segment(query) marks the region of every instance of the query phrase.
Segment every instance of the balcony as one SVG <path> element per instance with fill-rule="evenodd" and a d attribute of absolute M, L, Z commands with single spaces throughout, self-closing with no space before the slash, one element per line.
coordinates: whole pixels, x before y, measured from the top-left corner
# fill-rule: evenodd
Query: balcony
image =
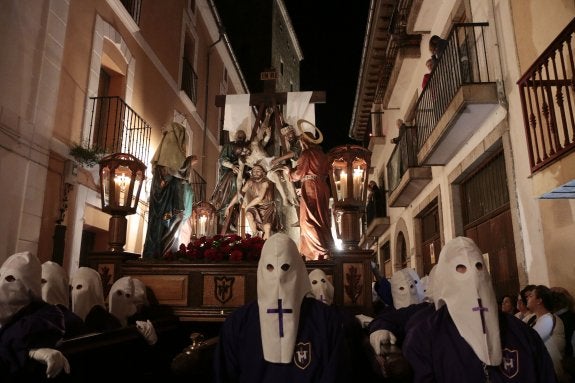
<path fill-rule="evenodd" d="M 192 65 L 188 60 L 184 58 L 183 60 L 182 75 L 182 79 L 181 88 L 195 105 L 197 101 L 198 76 L 195 72 Z"/>
<path fill-rule="evenodd" d="M 141 4 L 141 0 L 121 0 L 121 2 L 124 7 L 133 19 L 136 24 L 139 25 L 140 18 Z"/>
<path fill-rule="evenodd" d="M 403 85 L 398 83 L 402 78 L 401 68 L 405 67 L 404 62 L 411 61 L 415 63 L 420 59 L 421 34 L 407 34 L 406 26 L 412 10 L 412 0 L 379 0 L 374 2 L 370 12 L 362 57 L 362 61 L 349 136 L 362 142 L 369 140 L 371 117 L 374 103 L 385 107 L 391 99 L 399 96 L 391 94 L 394 88 L 404 89 Z M 386 132 L 381 132 L 384 136 Z"/>
<path fill-rule="evenodd" d="M 367 228 L 358 245 L 361 248 L 368 248 L 372 246 L 375 241 L 389 229 L 390 225 L 390 217 L 376 217 L 368 224 Z"/>
<path fill-rule="evenodd" d="M 547 48 L 517 83 L 519 87 L 531 171 L 533 175 L 534 191 L 536 195 L 544 194 L 551 198 L 575 198 L 573 192 L 564 192 L 573 188 L 569 188 L 575 178 L 575 158 L 572 154 L 575 147 L 575 97 L 573 93 L 573 76 L 575 65 L 573 36 L 575 32 L 575 18 Z M 563 188 L 556 190 L 561 184 L 565 184 Z"/>
<path fill-rule="evenodd" d="M 413 126 L 401 125 L 399 136 L 395 139 L 396 145 L 387 164 L 387 173 L 388 185 L 390 192 L 388 203 L 390 207 L 407 207 L 417 196 L 425 186 L 431 182 L 432 174 L 430 167 L 419 167 L 417 160 L 417 129 Z"/>
<path fill-rule="evenodd" d="M 417 138 L 418 148 L 417 161 L 421 166 L 430 165 L 446 165 L 459 150 L 477 131 L 488 117 L 494 112 L 498 105 L 498 100 L 493 65 L 494 58 L 489 56 L 492 49 L 488 49 L 487 32 L 488 23 L 455 24 L 447 40 L 447 45 L 431 74 L 430 79 L 417 101 L 415 111 L 415 124 L 417 128 Z"/>
<path fill-rule="evenodd" d="M 107 153 L 125 153 L 133 155 L 147 165 L 149 161 L 149 149 L 151 133 L 151 126 L 142 118 L 128 105 L 119 97 L 91 97 L 92 103 L 92 110 L 89 137 L 91 143 L 96 146 L 105 149 Z"/>

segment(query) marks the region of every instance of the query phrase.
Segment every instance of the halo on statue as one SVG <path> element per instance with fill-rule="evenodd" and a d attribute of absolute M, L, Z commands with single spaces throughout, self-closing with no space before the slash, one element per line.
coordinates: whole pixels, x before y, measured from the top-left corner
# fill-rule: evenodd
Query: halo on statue
<path fill-rule="evenodd" d="M 302 126 L 305 122 L 306 123 L 312 126 L 317 133 L 317 138 L 313 138 L 309 136 L 304 134 L 303 138 L 307 141 L 314 144 L 320 144 L 323 140 L 323 135 L 321 131 L 314 124 L 307 120 L 303 119 L 299 119 L 297 122 L 297 125 L 300 131 L 300 135 L 306 132 L 303 128 Z"/>

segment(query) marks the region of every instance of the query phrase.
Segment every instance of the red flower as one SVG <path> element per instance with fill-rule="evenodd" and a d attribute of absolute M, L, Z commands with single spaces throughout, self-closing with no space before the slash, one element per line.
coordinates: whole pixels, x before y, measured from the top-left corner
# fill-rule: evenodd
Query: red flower
<path fill-rule="evenodd" d="M 230 252 L 230 261 L 242 261 L 244 257 L 242 251 L 237 249 Z"/>
<path fill-rule="evenodd" d="M 164 260 L 197 261 L 207 261 L 212 262 L 231 261 L 235 262 L 248 261 L 258 261 L 260 257 L 262 248 L 265 241 L 261 237 L 246 235 L 245 239 L 236 234 L 226 235 L 227 236 L 217 235 L 209 238 L 202 237 L 187 244 L 181 244 L 178 251 L 174 253 L 169 253 L 164 256 Z"/>

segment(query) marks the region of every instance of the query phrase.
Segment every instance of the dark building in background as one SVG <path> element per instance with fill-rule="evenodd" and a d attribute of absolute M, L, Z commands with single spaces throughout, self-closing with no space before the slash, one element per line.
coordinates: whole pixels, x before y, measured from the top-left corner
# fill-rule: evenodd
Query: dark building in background
<path fill-rule="evenodd" d="M 261 79 L 261 73 L 274 68 L 277 74 L 276 91 L 283 92 L 300 91 L 300 61 L 304 58 L 283 0 L 241 0 L 214 0 L 225 30 L 239 63 L 251 93 L 263 92 L 263 83 Z"/>

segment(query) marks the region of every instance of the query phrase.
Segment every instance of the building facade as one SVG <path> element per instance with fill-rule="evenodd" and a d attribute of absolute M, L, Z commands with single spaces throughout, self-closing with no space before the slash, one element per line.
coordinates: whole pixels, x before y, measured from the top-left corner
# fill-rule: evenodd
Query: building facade
<path fill-rule="evenodd" d="M 106 0 L 49 0 L 45 1 L 4 1 L 0 14 L 2 29 L 0 40 L 4 58 L 0 63 L 0 82 L 4 91 L 0 97 L 0 181 L 4 186 L 0 206 L 2 212 L 0 262 L 14 252 L 30 250 L 45 261 L 57 254 L 70 273 L 85 262 L 84 256 L 89 252 L 107 250 L 109 216 L 101 211 L 98 167 L 82 167 L 69 153 L 72 148 L 97 146 L 132 154 L 148 166 L 137 213 L 128 216 L 126 252 L 141 253 L 145 238 L 151 175 L 150 161 L 165 128 L 175 121 L 185 126 L 189 138 L 186 153 L 197 156 L 199 161 L 195 168 L 196 198 L 200 199 L 213 189 L 217 175 L 216 164 L 220 148 L 222 109 L 215 106 L 215 95 L 247 93 L 248 88 L 221 24 L 215 5 L 209 0 L 180 0 L 165 2 Z"/>
<path fill-rule="evenodd" d="M 411 0 L 393 1 L 373 0 L 367 29 L 350 134 L 372 150 L 373 179 L 386 191 L 387 214 L 377 218 L 363 233 L 361 246 L 377 250 L 380 267 L 387 277 L 400 268 L 413 267 L 423 277 L 437 261 L 443 244 L 455 236 L 463 235 L 473 238 L 484 253 L 498 296 L 517 293 L 527 283 L 561 286 L 575 294 L 575 254 L 570 250 L 574 245 L 574 196 L 571 192 L 575 173 L 573 89 L 568 87 L 573 78 L 573 42 L 575 6 L 561 2 L 456 0 L 447 2 Z M 425 64 L 431 58 L 430 41 L 434 34 L 441 38 L 431 73 Z"/>

